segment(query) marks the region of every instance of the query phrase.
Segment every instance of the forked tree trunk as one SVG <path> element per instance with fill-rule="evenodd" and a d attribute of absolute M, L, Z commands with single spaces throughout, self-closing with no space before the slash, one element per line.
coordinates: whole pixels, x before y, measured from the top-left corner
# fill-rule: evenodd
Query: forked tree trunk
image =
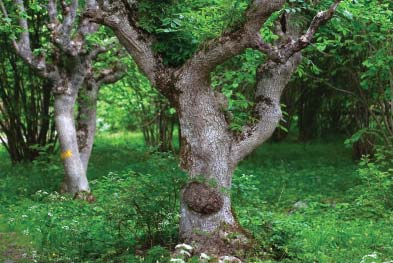
<path fill-rule="evenodd" d="M 74 91 L 70 94 L 59 94 L 55 95 L 55 100 L 54 104 L 56 128 L 60 142 L 61 152 L 61 160 L 62 158 L 65 173 L 64 180 L 61 188 L 62 192 L 74 194 L 81 192 L 89 192 L 90 190 L 89 185 L 83 164 L 80 157 L 74 118 L 74 107 L 77 95 L 77 91 Z"/>
<path fill-rule="evenodd" d="M 293 73 L 297 68 L 301 60 L 301 53 L 296 53 L 284 63 L 268 61 L 257 69 L 257 80 L 255 90 L 255 115 L 258 119 L 257 123 L 244 127 L 242 133 L 236 136 L 230 130 L 230 126 L 225 117 L 223 106 L 228 104 L 224 100 L 222 94 L 215 94 L 209 83 L 210 76 L 203 74 L 203 68 L 199 70 L 202 74 L 194 74 L 197 70 L 193 69 L 194 65 L 190 64 L 190 68 L 185 68 L 180 75 L 180 79 L 177 83 L 177 89 L 181 90 L 177 103 L 182 134 L 181 165 L 188 173 L 191 180 L 182 192 L 180 228 L 180 235 L 183 240 L 192 244 L 197 253 L 206 252 L 215 255 L 239 255 L 249 244 L 248 236 L 239 225 L 232 211 L 230 193 L 233 173 L 238 163 L 265 141 L 272 135 L 282 117 L 280 98 Z"/>
<path fill-rule="evenodd" d="M 75 198 L 83 199 L 90 202 L 96 201 L 90 191 L 87 175 L 87 170 L 93 146 L 96 130 L 97 104 L 99 89 L 102 84 L 114 83 L 122 77 L 123 73 L 116 68 L 104 70 L 97 79 L 91 74 L 85 74 L 88 68 L 85 63 L 79 63 L 76 67 L 75 71 L 66 83 L 71 83 L 67 90 L 55 95 L 55 114 L 57 131 L 59 135 L 61 148 L 61 156 L 65 170 L 65 176 L 61 191 L 73 194 L 75 194 Z M 77 123 L 75 123 L 74 110 L 76 100 L 78 100 L 78 110 Z"/>
<path fill-rule="evenodd" d="M 282 8 L 286 1 L 282 0 L 252 0 L 244 16 L 244 22 L 236 29 L 203 44 L 199 50 L 179 68 L 169 68 L 162 63 L 162 58 L 153 51 L 155 39 L 135 23 L 138 19 L 136 9 L 137 1 L 103 0 L 100 4 L 100 9 L 91 9 L 84 14 L 95 21 L 111 27 L 121 42 L 132 56 L 142 71 L 149 79 L 171 102 L 177 108 L 181 130 L 181 167 L 189 173 L 190 181 L 182 191 L 180 230 L 181 237 L 195 247 L 194 253 L 206 252 L 217 256 L 238 254 L 240 248 L 247 244 L 247 239 L 238 226 L 231 210 L 230 193 L 232 175 L 237 163 L 270 137 L 281 119 L 280 98 L 282 92 L 299 62 L 299 52 L 310 43 L 318 27 L 331 18 L 341 0 L 335 0 L 329 9 L 316 15 L 306 33 L 295 40 L 289 39 L 282 44 L 275 46 L 265 43 L 259 34 L 260 29 L 271 15 Z M 225 106 L 221 105 L 220 94 L 215 95 L 210 83 L 210 73 L 220 64 L 230 58 L 242 53 L 247 48 L 257 49 L 267 54 L 268 60 L 258 72 L 255 99 L 255 113 L 258 119 L 255 123 L 245 126 L 240 135 L 233 134 L 224 116 Z"/>
<path fill-rule="evenodd" d="M 229 130 L 228 124 L 221 106 L 216 98 L 213 90 L 205 84 L 192 81 L 185 83 L 181 83 L 183 92 L 179 97 L 178 111 L 181 130 L 181 149 L 180 153 L 181 161 L 180 165 L 189 175 L 190 181 L 182 191 L 181 202 L 180 237 L 187 243 L 192 244 L 195 253 L 207 253 L 213 255 L 232 255 L 235 251 L 239 253 L 247 244 L 244 233 L 237 223 L 232 212 L 230 193 L 232 176 L 235 168 L 231 159 L 231 146 L 233 137 Z M 198 94 L 193 89 L 187 88 L 188 85 L 199 85 Z M 239 233 L 235 238 L 227 239 L 228 233 Z"/>
<path fill-rule="evenodd" d="M 300 63 L 300 54 L 295 54 L 284 64 L 269 62 L 260 67 L 257 74 L 257 83 L 255 95 L 257 103 L 255 110 L 259 119 L 264 120 L 256 125 L 245 128 L 240 138 L 234 137 L 230 130 L 219 100 L 210 87 L 191 79 L 179 83 L 182 91 L 178 99 L 179 117 L 182 132 L 181 165 L 188 173 L 191 180 L 182 192 L 180 231 L 181 238 L 186 242 L 192 243 L 197 253 L 207 252 L 216 255 L 232 255 L 240 252 L 249 245 L 248 236 L 238 224 L 232 211 L 230 193 L 232 177 L 236 164 L 271 136 L 278 124 L 282 116 L 280 108 L 280 97 L 292 74 Z M 191 89 L 186 86 L 199 84 L 199 89 Z M 257 136 L 250 136 L 253 132 Z M 239 140 L 239 146 L 235 143 Z"/>
<path fill-rule="evenodd" d="M 54 105 L 56 128 L 61 148 L 61 156 L 64 166 L 65 176 L 61 191 L 73 194 L 85 192 L 90 193 L 86 196 L 75 196 L 92 202 L 86 172 L 95 133 L 96 102 L 99 84 L 112 83 L 118 80 L 121 76 L 116 65 L 112 68 L 104 69 L 94 73 L 93 62 L 99 54 L 106 52 L 107 48 L 97 45 L 93 48 L 88 48 L 85 41 L 87 36 L 94 33 L 98 30 L 98 25 L 92 22 L 86 17 L 82 15 L 88 9 L 97 10 L 97 4 L 95 0 L 84 0 L 85 7 L 81 9 L 78 1 L 64 2 L 59 6 L 57 0 L 48 0 L 47 10 L 48 20 L 47 28 L 50 32 L 50 41 L 53 48 L 48 49 L 51 66 L 47 65 L 46 56 L 43 54 L 35 55 L 31 46 L 29 22 L 25 16 L 18 16 L 19 25 L 22 29 L 18 40 L 13 39 L 12 43 L 15 50 L 20 57 L 43 78 L 52 84 L 55 99 Z M 87 92 L 88 99 L 80 98 L 80 117 L 77 133 L 74 117 L 74 108 L 79 89 L 87 78 L 94 87 L 92 92 Z M 25 13 L 26 9 L 23 0 L 13 0 L 19 13 Z M 5 17 L 9 18 L 7 10 L 2 0 L 0 0 L 0 10 Z M 61 6 L 62 15 L 58 15 L 58 10 Z"/>

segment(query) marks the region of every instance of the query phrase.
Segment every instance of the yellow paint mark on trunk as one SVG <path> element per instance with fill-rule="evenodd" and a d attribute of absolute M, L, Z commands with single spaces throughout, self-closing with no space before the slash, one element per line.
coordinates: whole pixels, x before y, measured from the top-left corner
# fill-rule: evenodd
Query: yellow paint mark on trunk
<path fill-rule="evenodd" d="M 71 155 L 73 155 L 71 150 L 67 150 L 61 153 L 61 159 L 64 160 L 69 158 L 73 156 Z"/>

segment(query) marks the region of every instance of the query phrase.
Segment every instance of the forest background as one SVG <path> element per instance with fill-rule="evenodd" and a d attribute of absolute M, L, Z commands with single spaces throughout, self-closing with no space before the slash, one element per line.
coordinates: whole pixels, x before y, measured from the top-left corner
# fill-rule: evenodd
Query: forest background
<path fill-rule="evenodd" d="M 95 137 L 90 163 L 85 165 L 89 183 L 87 196 L 78 193 L 64 194 L 59 188 L 66 173 L 62 162 L 76 151 L 68 152 L 61 149 L 56 124 L 56 100 L 59 96 L 52 86 L 53 80 L 38 69 L 44 58 L 49 73 L 53 64 L 61 72 L 69 72 L 67 65 L 77 65 L 61 57 L 74 49 L 53 40 L 54 29 L 50 26 L 51 9 L 45 1 L 25 0 L 23 12 L 11 1 L 1 1 L 0 34 L 0 211 L 0 262 L 169 262 L 177 259 L 181 262 L 215 262 L 196 253 L 189 257 L 172 251 L 179 242 L 180 193 L 190 180 L 178 164 L 181 158 L 182 136 L 178 107 L 156 88 L 107 27 L 85 27 L 83 43 L 87 53 L 78 53 L 79 60 L 89 53 L 88 65 L 80 63 L 85 79 L 75 90 L 74 119 L 79 146 L 85 131 L 96 125 Z M 270 139 L 241 162 L 234 172 L 230 192 L 234 214 L 239 223 L 252 238 L 252 247 L 235 255 L 247 262 L 393 262 L 393 166 L 392 162 L 393 122 L 393 5 L 389 0 L 355 0 L 341 2 L 332 18 L 319 28 L 310 44 L 302 52 L 302 60 L 282 93 L 280 104 L 283 116 Z M 235 0 L 170 0 L 162 1 L 145 0 L 136 2 L 138 28 L 154 36 L 153 52 L 160 55 L 163 65 L 176 68 L 182 65 L 208 42 L 240 26 L 251 1 Z M 250 48 L 220 64 L 209 74 L 213 91 L 224 95 L 225 105 L 223 112 L 234 134 L 241 133 L 246 124 L 259 122 L 255 112 L 256 70 L 270 58 L 259 50 Z M 332 1 L 289 0 L 268 18 L 259 32 L 267 44 L 282 44 L 282 31 L 304 32 L 317 12 L 331 8 Z M 28 61 L 15 47 L 16 40 L 21 40 L 28 31 L 32 60 Z M 83 7 L 90 1 L 80 1 L 76 19 L 81 25 L 69 30 L 74 37 L 86 18 Z M 63 11 L 75 1 L 62 1 L 57 8 Z M 21 22 L 21 16 L 28 24 L 27 32 Z M 66 13 L 58 14 L 65 21 Z"/>

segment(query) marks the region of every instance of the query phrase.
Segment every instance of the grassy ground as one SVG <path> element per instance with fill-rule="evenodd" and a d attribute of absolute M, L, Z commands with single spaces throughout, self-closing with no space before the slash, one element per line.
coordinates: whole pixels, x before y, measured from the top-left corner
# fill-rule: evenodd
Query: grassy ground
<path fill-rule="evenodd" d="M 176 239 L 178 216 L 177 192 L 186 177 L 177 167 L 177 158 L 163 154 L 156 155 L 144 148 L 141 136 L 136 134 L 100 135 L 97 140 L 89 170 L 89 177 L 98 202 L 88 204 L 55 194 L 61 181 L 62 169 L 56 157 L 49 164 L 44 160 L 28 165 L 11 166 L 4 151 L 0 150 L 0 260 L 12 259 L 23 262 L 169 262 L 164 258 L 167 252 L 164 247 L 170 247 L 177 243 Z M 351 159 L 350 152 L 344 148 L 342 142 L 301 144 L 286 142 L 278 144 L 266 144 L 241 163 L 235 174 L 232 195 L 237 216 L 242 225 L 254 234 L 256 241 L 255 251 L 248 257 L 247 262 L 344 262 L 390 262 L 393 258 L 393 218 L 390 212 L 380 218 L 357 211 L 355 187 L 360 184 L 356 165 Z"/>

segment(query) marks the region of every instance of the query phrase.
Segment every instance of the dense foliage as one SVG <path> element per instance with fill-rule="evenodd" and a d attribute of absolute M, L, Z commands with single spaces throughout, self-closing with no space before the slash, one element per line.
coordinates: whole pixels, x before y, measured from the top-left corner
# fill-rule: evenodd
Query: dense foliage
<path fill-rule="evenodd" d="M 1 68 L 0 89 L 0 142 L 8 151 L 13 162 L 32 161 L 39 155 L 40 151 L 53 152 L 56 140 L 53 117 L 53 99 L 50 93 L 50 84 L 40 78 L 36 72 L 27 66 L 15 51 L 11 40 L 20 29 L 11 25 L 11 19 L 0 17 L 0 44 L 1 48 L 0 61 Z M 48 33 L 44 26 L 45 22 L 43 18 L 44 14 L 43 10 L 37 7 L 29 10 L 26 16 L 34 17 L 32 25 L 32 29 L 35 33 L 31 40 L 35 52 L 41 52 L 41 41 L 48 42 Z"/>
<path fill-rule="evenodd" d="M 334 262 L 393 263 L 393 151 L 393 3 L 389 0 L 352 0 L 342 2 L 335 17 L 320 29 L 313 44 L 304 50 L 302 63 L 282 96 L 283 118 L 271 141 L 244 160 L 236 170 L 231 191 L 236 216 L 242 227 L 252 235 L 253 243 L 245 262 L 329 263 Z M 90 204 L 58 193 L 63 171 L 56 145 L 53 117 L 53 98 L 49 86 L 15 54 L 11 41 L 22 29 L 15 22 L 18 15 L 26 16 L 31 26 L 34 52 L 52 60 L 48 55 L 55 47 L 50 43 L 46 17 L 47 10 L 43 1 L 24 1 L 32 8 L 20 15 L 8 0 L 3 2 L 10 11 L 10 19 L 0 15 L 0 141 L 0 245 L 0 262 L 11 259 L 17 262 L 132 262 L 163 263 L 170 262 L 173 249 L 178 243 L 180 190 L 189 180 L 177 165 L 181 132 L 175 107 L 152 86 L 133 61 L 117 43 L 110 30 L 103 28 L 86 39 L 89 51 L 97 45 L 114 46 L 114 50 L 99 56 L 93 68 L 104 69 L 115 64 L 126 72 L 121 81 L 100 88 L 97 125 L 99 138 L 96 142 L 88 172 L 96 201 Z M 166 66 L 175 68 L 182 64 L 209 40 L 238 28 L 249 0 L 143 0 L 137 4 L 138 26 L 158 39 L 153 50 L 161 56 Z M 248 48 L 244 53 L 216 67 L 210 76 L 212 87 L 226 96 L 228 107 L 222 109 L 234 132 L 240 132 L 244 124 L 257 121 L 253 111 L 256 79 L 255 72 L 266 59 L 264 54 Z M 277 12 L 266 22 L 260 33 L 269 44 L 278 40 L 275 29 L 283 17 L 295 17 L 293 25 L 303 32 L 317 11 L 327 8 L 332 1 L 288 0 L 284 9 Z M 193 256 L 188 262 L 209 262 Z"/>

